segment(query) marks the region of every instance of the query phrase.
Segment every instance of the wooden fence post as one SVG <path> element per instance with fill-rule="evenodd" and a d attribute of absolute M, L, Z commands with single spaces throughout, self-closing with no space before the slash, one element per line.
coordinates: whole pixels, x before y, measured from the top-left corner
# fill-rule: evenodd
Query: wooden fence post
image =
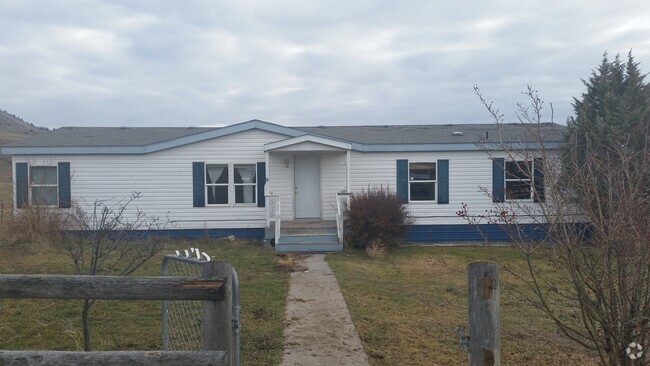
<path fill-rule="evenodd" d="M 470 366 L 483 366 L 500 365 L 499 287 L 499 274 L 498 265 L 493 262 L 473 262 L 468 265 L 468 294 L 469 338 Z"/>
<path fill-rule="evenodd" d="M 221 301 L 202 301 L 202 350 L 222 350 L 227 352 L 227 364 L 232 365 L 234 349 L 233 345 L 232 300 L 232 288 L 233 284 L 232 267 L 229 262 L 211 261 L 203 264 L 203 277 L 219 276 L 225 278 L 224 292 L 225 298 Z"/>

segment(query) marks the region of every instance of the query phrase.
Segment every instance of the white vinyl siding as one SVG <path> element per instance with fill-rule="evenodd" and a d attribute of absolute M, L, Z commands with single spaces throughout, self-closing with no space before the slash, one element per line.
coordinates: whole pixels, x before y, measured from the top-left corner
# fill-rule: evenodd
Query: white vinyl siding
<path fill-rule="evenodd" d="M 321 173 L 322 181 L 321 186 L 322 218 L 325 220 L 336 220 L 336 194 L 346 190 L 346 152 L 333 154 L 324 154 L 321 158 Z"/>
<path fill-rule="evenodd" d="M 89 211 L 97 199 L 107 204 L 116 203 L 129 197 L 136 191 L 142 194 L 131 208 L 133 214 L 136 208 L 169 223 L 165 229 L 261 228 L 265 226 L 266 207 L 259 207 L 252 203 L 237 203 L 236 193 L 229 193 L 229 204 L 208 204 L 204 207 L 193 207 L 193 162 L 204 162 L 206 166 L 222 164 L 229 166 L 228 184 L 236 191 L 235 184 L 251 187 L 253 183 L 235 183 L 233 170 L 235 166 L 253 167 L 258 162 L 267 162 L 268 180 L 266 193 L 277 193 L 282 197 L 282 220 L 294 220 L 294 156 L 301 152 L 273 152 L 267 155 L 263 147 L 268 143 L 287 139 L 287 136 L 256 129 L 147 154 L 129 155 L 91 155 L 13 156 L 13 163 L 25 162 L 32 166 L 55 166 L 59 162 L 70 162 L 72 202 Z M 395 152 L 367 153 L 355 151 L 350 152 L 350 166 L 345 165 L 347 160 L 345 151 L 317 153 L 321 156 L 321 202 L 322 218 L 329 220 L 335 217 L 336 193 L 346 189 L 346 171 L 350 171 L 350 191 L 354 193 L 380 186 L 396 191 L 396 159 L 406 159 L 412 162 L 435 162 L 441 159 L 449 159 L 449 204 L 441 205 L 434 202 L 416 202 L 406 205 L 418 224 L 467 224 L 465 220 L 455 214 L 465 202 L 473 213 L 480 214 L 495 207 L 487 192 L 492 192 L 492 161 L 486 153 L 478 151 L 454 152 Z M 205 184 L 206 194 L 209 185 Z"/>
<path fill-rule="evenodd" d="M 141 197 L 130 207 L 133 214 L 136 207 L 148 215 L 159 217 L 162 221 L 171 220 L 165 229 L 251 228 L 264 228 L 266 208 L 251 204 L 232 205 L 209 205 L 199 208 L 193 207 L 193 185 L 192 162 L 203 161 L 206 165 L 222 163 L 254 165 L 258 162 L 264 162 L 266 157 L 263 148 L 264 144 L 286 138 L 286 136 L 259 130 L 250 130 L 235 134 L 148 154 L 138 155 L 70 155 L 48 156 L 14 156 L 14 162 L 28 162 L 32 165 L 56 165 L 57 161 L 71 162 L 71 170 L 72 201 L 87 210 L 91 209 L 95 199 L 115 203 L 131 196 L 133 192 L 141 192 Z"/>
<path fill-rule="evenodd" d="M 462 203 L 467 203 L 472 212 L 483 213 L 487 210 L 495 209 L 491 199 L 481 188 L 491 190 L 492 180 L 492 163 L 487 154 L 479 151 L 468 151 L 466 152 L 408 152 L 370 153 L 352 152 L 351 161 L 351 191 L 355 193 L 373 187 L 388 187 L 391 191 L 396 192 L 396 159 L 406 159 L 410 162 L 434 162 L 445 159 L 449 160 L 449 204 L 441 205 L 431 202 L 413 202 L 406 205 L 415 219 L 415 223 L 424 225 L 439 224 L 467 224 L 466 220 L 457 215 Z"/>
<path fill-rule="evenodd" d="M 269 159 L 269 177 L 268 193 L 279 194 L 281 201 L 281 214 L 282 220 L 294 220 L 294 161 L 291 155 L 277 154 L 271 153 Z"/>

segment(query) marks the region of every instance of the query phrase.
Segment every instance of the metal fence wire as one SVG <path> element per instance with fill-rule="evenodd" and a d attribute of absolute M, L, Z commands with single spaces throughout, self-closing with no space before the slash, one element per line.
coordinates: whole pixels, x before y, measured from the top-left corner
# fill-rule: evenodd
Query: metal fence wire
<path fill-rule="evenodd" d="M 184 301 L 176 300 L 170 301 L 164 300 L 162 306 L 162 337 L 164 350 L 202 350 L 202 331 L 201 320 L 202 312 L 201 301 L 194 301 L 190 300 Z M 161 271 L 162 276 L 202 277 L 202 265 L 208 261 L 203 259 L 191 258 L 174 255 L 166 255 L 163 259 Z M 240 310 L 239 297 L 239 285 L 237 275 L 234 268 L 232 272 L 233 294 L 233 315 L 234 365 L 239 365 L 239 314 Z"/>
<path fill-rule="evenodd" d="M 187 300 L 183 301 L 163 301 L 163 350 L 201 350 L 202 346 L 201 323 L 201 301 L 194 301 Z M 201 277 L 203 260 L 174 256 L 166 256 L 163 261 L 162 275 L 165 276 Z"/>

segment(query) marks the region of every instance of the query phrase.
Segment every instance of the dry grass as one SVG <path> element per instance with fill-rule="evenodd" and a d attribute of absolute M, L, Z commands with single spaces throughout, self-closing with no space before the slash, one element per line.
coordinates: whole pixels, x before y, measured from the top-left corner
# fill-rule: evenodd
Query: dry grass
<path fill-rule="evenodd" d="M 327 259 L 335 272 L 354 321 L 372 365 L 460 365 L 468 363 L 466 351 L 459 346 L 459 341 L 454 331 L 456 324 L 466 328 L 467 322 L 467 288 L 466 265 L 473 261 L 494 258 L 487 248 L 406 247 L 380 258 L 370 259 L 363 251 L 347 251 L 343 253 L 328 255 Z M 597 359 L 561 336 L 551 321 L 538 311 L 524 304 L 509 291 L 501 288 L 501 352 L 503 365 L 588 365 L 597 364 Z M 498 253 L 502 259 L 513 265 L 517 265 L 515 252 L 507 248 L 499 248 Z M 502 273 L 502 280 L 508 281 L 517 287 L 521 285 Z"/>
<path fill-rule="evenodd" d="M 277 268 L 275 252 L 264 248 L 254 242 L 203 239 L 199 240 L 176 240 L 169 243 L 163 251 L 138 270 L 139 275 L 159 275 L 162 256 L 178 249 L 197 247 L 218 259 L 230 261 L 238 272 L 241 285 L 242 362 L 246 365 L 274 365 L 280 362 L 282 354 L 285 300 L 288 289 L 289 274 Z M 0 299 L 0 349 L 36 349 L 81 350 L 83 345 L 80 318 L 82 300 L 22 300 Z M 161 310 L 159 301 L 97 301 L 91 310 L 91 322 L 92 344 L 94 350 L 140 350 L 161 349 Z M 64 251 L 55 243 L 6 243 L 0 243 L 0 273 L 32 273 L 73 274 L 73 268 Z"/>
<path fill-rule="evenodd" d="M 372 241 L 366 246 L 366 251 L 367 255 L 371 258 L 381 258 L 385 256 L 386 252 L 386 247 L 384 243 L 383 243 L 381 239 L 377 239 Z"/>

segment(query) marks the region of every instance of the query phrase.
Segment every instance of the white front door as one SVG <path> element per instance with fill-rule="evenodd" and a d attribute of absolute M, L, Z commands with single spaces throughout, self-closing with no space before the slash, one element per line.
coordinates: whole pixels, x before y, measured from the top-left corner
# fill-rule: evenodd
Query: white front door
<path fill-rule="evenodd" d="M 295 173 L 295 218 L 320 218 L 320 156 L 296 156 L 294 165 Z"/>

